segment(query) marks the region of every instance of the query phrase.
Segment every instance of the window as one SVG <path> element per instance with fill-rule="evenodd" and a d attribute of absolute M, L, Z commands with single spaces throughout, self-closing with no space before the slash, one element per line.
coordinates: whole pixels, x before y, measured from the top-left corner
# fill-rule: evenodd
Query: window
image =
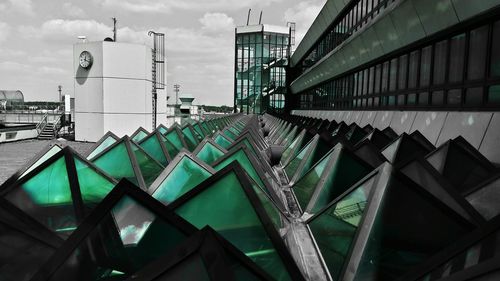
<path fill-rule="evenodd" d="M 433 84 L 443 84 L 445 81 L 447 54 L 447 41 L 445 40 L 438 43 L 436 43 L 434 50 L 434 67 Z"/>
<path fill-rule="evenodd" d="M 375 79 L 375 67 L 371 67 L 370 70 L 369 77 L 368 94 L 372 94 L 373 92 L 374 85 Z"/>
<path fill-rule="evenodd" d="M 416 87 L 417 85 L 418 68 L 419 64 L 419 51 L 415 51 L 410 53 L 409 71 L 408 78 L 408 88 L 412 89 Z"/>
<path fill-rule="evenodd" d="M 494 85 L 489 88 L 488 95 L 488 102 L 492 104 L 500 104 L 500 85 Z"/>
<path fill-rule="evenodd" d="M 421 56 L 420 77 L 420 87 L 424 87 L 429 86 L 430 82 L 431 65 L 432 51 L 432 46 L 428 46 L 424 48 L 423 48 L 421 52 Z"/>
<path fill-rule="evenodd" d="M 388 87 L 389 69 L 389 61 L 388 61 L 383 64 L 382 73 L 382 79 L 381 88 L 382 86 L 381 92 L 384 93 L 388 91 Z"/>
<path fill-rule="evenodd" d="M 380 93 L 380 90 L 382 66 L 381 64 L 378 64 L 375 69 L 375 86 L 374 93 Z"/>
<path fill-rule="evenodd" d="M 488 30 L 488 26 L 483 26 L 483 27 L 473 30 L 470 33 L 469 52 L 468 63 L 467 80 L 473 80 L 482 79 L 484 76 L 485 65 L 487 48 Z"/>
<path fill-rule="evenodd" d="M 421 105 L 428 105 L 429 101 L 429 96 L 428 92 L 423 92 L 419 94 L 418 100 L 418 104 Z"/>
<path fill-rule="evenodd" d="M 482 104 L 483 96 L 483 88 L 481 87 L 476 87 L 474 88 L 468 88 L 466 91 L 465 101 L 466 105 L 473 106 L 477 106 Z"/>
<path fill-rule="evenodd" d="M 447 100 L 447 104 L 452 105 L 460 105 L 461 103 L 461 89 L 454 89 L 448 91 Z"/>
<path fill-rule="evenodd" d="M 399 63 L 398 82 L 398 89 L 403 90 L 401 89 L 406 89 L 407 73 L 407 66 L 408 66 L 407 62 L 408 56 L 406 55 L 404 55 L 399 58 Z"/>
<path fill-rule="evenodd" d="M 396 90 L 397 80 L 397 64 L 398 60 L 399 59 L 395 58 L 391 60 L 390 65 L 389 91 L 391 91 L 391 92 Z"/>
<path fill-rule="evenodd" d="M 444 92 L 442 91 L 436 91 L 432 93 L 432 105 L 441 105 L 443 104 L 444 96 Z"/>
<path fill-rule="evenodd" d="M 500 52 L 497 51 L 491 52 L 490 69 L 490 75 L 496 77 L 500 76 Z M 492 45 L 491 49 L 494 50 L 500 50 L 500 21 L 494 23 L 493 28 Z"/>
<path fill-rule="evenodd" d="M 464 62 L 465 54 L 465 41 L 466 37 L 465 34 L 461 34 L 454 37 L 450 39 L 450 50 L 449 73 L 449 82 L 453 83 L 457 82 L 461 82 L 463 79 Z"/>

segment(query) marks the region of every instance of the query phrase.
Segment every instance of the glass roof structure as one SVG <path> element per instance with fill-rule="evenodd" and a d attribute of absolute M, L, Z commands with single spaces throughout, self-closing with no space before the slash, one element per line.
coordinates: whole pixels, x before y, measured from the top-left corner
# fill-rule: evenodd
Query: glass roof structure
<path fill-rule="evenodd" d="M 294 116 L 248 115 L 234 114 L 197 122 L 182 128 L 175 124 L 168 129 L 161 125 L 149 134 L 139 128 L 135 134 L 136 140 L 107 133 L 83 156 L 58 142 L 45 147 L 18 172 L 0 187 L 0 256 L 7 266 L 0 267 L 0 275 L 8 280 L 166 280 L 438 280 L 450 277 L 468 276 L 485 268 L 495 269 L 494 262 L 498 258 L 493 246 L 498 231 L 500 171 L 461 137 L 452 139 L 435 148 L 418 132 L 397 134 L 390 128 L 379 130 L 369 126 Z"/>

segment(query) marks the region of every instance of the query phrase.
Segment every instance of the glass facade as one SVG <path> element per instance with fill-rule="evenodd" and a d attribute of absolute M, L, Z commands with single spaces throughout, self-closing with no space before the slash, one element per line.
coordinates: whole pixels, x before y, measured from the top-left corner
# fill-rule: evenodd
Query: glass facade
<path fill-rule="evenodd" d="M 251 32 L 245 32 L 244 27 L 236 29 L 235 75 L 235 108 L 240 112 L 249 114 L 254 113 L 258 114 L 268 111 L 266 110 L 282 111 L 284 107 L 286 90 L 286 69 L 290 52 L 290 33 L 279 33 L 266 31 L 266 26 L 261 25 Z"/>
<path fill-rule="evenodd" d="M 400 109 L 437 110 L 441 109 L 452 110 L 482 109 L 487 110 L 498 109 L 499 100 L 498 95 L 498 87 L 500 79 L 498 48 L 500 44 L 497 38 L 500 33 L 500 21 L 490 21 L 490 22 L 465 28 L 458 32 L 451 33 L 423 44 L 415 48 L 406 48 L 402 51 L 387 58 L 371 63 L 299 93 L 298 109 L 360 110 L 383 110 Z"/>

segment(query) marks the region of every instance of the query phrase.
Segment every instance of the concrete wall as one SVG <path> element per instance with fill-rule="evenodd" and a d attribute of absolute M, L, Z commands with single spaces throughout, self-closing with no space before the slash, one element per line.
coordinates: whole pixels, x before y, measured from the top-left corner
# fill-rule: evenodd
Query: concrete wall
<path fill-rule="evenodd" d="M 496 147 L 500 141 L 500 112 L 440 112 L 422 111 L 418 112 L 414 111 L 324 111 L 302 110 L 295 110 L 291 113 L 295 115 L 334 120 L 338 122 L 344 121 L 349 125 L 354 122 L 360 126 L 363 127 L 369 124 L 375 128 L 383 129 L 389 126 L 398 134 L 405 132 L 410 133 L 417 130 L 421 132 L 428 140 L 436 146 L 438 146 L 450 139 L 460 136 L 464 137 L 469 143 L 481 152 L 484 156 L 497 165 L 500 165 L 500 150 Z"/>
<path fill-rule="evenodd" d="M 143 45 L 115 42 L 92 42 L 74 44 L 75 98 L 75 139 L 81 141 L 98 141 L 106 132 L 111 131 L 119 136 L 132 134 L 140 125 L 151 132 L 152 128 L 152 97 L 151 93 L 152 87 L 152 51 L 150 47 Z M 158 92 L 158 109 L 157 124 L 164 122 L 166 109 L 166 91 L 162 90 Z M 86 50 L 90 52 L 94 58 L 92 67 L 88 70 L 81 68 L 78 59 L 81 52 Z"/>
<path fill-rule="evenodd" d="M 17 141 L 26 139 L 30 139 L 37 138 L 38 136 L 38 132 L 35 128 L 30 130 L 23 130 L 4 132 L 0 132 L 0 143 Z M 9 135 L 9 138 L 7 138 L 7 135 Z"/>

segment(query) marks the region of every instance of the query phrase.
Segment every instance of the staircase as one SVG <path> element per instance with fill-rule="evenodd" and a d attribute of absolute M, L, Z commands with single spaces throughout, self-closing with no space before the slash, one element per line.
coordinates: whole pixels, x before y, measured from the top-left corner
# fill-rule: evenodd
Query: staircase
<path fill-rule="evenodd" d="M 44 126 L 43 130 L 39 133 L 38 138 L 38 139 L 43 140 L 51 140 L 55 138 L 56 136 L 56 125 L 53 123 L 49 123 Z"/>

